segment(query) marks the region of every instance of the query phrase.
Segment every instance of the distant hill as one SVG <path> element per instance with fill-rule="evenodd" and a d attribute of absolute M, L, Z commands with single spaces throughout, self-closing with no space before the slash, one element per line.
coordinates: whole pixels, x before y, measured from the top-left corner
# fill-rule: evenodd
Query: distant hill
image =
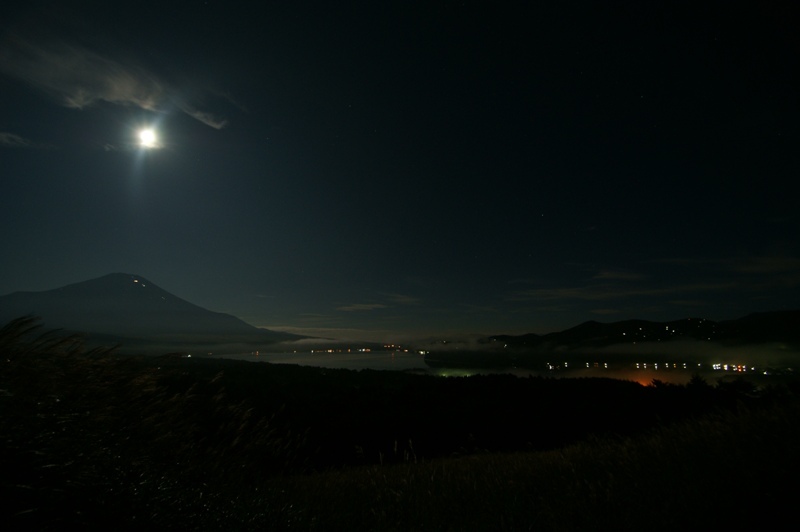
<path fill-rule="evenodd" d="M 257 328 L 231 315 L 207 310 L 171 294 L 138 274 L 115 273 L 98 278 L 42 292 L 17 292 L 0 297 L 0 322 L 5 323 L 20 316 L 33 315 L 40 317 L 47 329 L 60 328 L 67 331 L 85 333 L 93 340 L 109 343 L 121 343 L 126 350 L 172 350 L 189 351 L 193 350 L 236 351 L 265 348 L 280 341 L 298 340 L 300 336 Z"/>
<path fill-rule="evenodd" d="M 587 362 L 596 360 L 596 353 L 613 354 L 613 360 L 641 360 L 641 355 L 647 353 L 665 359 L 664 354 L 698 357 L 702 358 L 712 352 L 716 354 L 733 348 L 746 351 L 750 360 L 796 360 L 800 351 L 800 310 L 755 313 L 738 319 L 718 322 L 701 318 L 689 318 L 665 322 L 656 322 L 644 320 L 630 320 L 608 323 L 589 321 L 565 330 L 546 334 L 498 335 L 485 338 L 472 345 L 449 347 L 433 346 L 425 357 L 426 364 L 435 367 L 520 367 L 537 368 L 556 355 L 560 360 L 567 354 L 575 361 Z"/>
<path fill-rule="evenodd" d="M 571 349 L 603 347 L 611 345 L 651 342 L 665 342 L 677 340 L 692 340 L 718 342 L 727 345 L 779 342 L 795 345 L 800 344 L 800 310 L 755 313 L 738 319 L 717 322 L 701 318 L 689 318 L 665 322 L 657 322 L 642 320 L 630 320 L 608 323 L 589 321 L 566 330 L 542 335 L 529 334 L 517 336 L 503 335 L 493 336 L 488 339 L 493 342 L 501 342 L 510 348 L 546 350 L 558 347 Z"/>

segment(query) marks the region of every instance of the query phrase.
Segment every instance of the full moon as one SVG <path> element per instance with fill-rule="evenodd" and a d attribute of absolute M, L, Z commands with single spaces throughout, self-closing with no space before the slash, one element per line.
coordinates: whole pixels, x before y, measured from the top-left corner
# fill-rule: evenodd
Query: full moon
<path fill-rule="evenodd" d="M 157 146 L 157 137 L 155 131 L 152 129 L 142 129 L 138 134 L 140 145 L 144 148 L 153 148 Z"/>

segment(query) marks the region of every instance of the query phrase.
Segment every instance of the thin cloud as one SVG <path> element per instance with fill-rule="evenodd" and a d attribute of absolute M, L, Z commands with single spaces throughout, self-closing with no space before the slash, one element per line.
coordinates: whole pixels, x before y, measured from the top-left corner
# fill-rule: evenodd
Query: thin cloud
<path fill-rule="evenodd" d="M 0 146 L 3 146 L 13 148 L 27 148 L 32 146 L 32 142 L 25 138 L 15 134 L 6 132 L 0 132 Z"/>
<path fill-rule="evenodd" d="M 15 149 L 29 149 L 48 150 L 56 148 L 52 145 L 33 141 L 25 137 L 9 132 L 0 132 L 0 147 L 3 147 Z"/>
<path fill-rule="evenodd" d="M 718 265 L 723 262 L 727 262 L 729 259 L 701 259 L 691 258 L 671 257 L 669 258 L 664 258 L 649 260 L 648 263 L 657 264 L 672 264 L 682 266 L 693 266 L 714 265 Z"/>
<path fill-rule="evenodd" d="M 528 309 L 521 309 L 515 312 L 525 315 L 530 312 L 541 313 L 553 314 L 572 311 L 574 310 L 574 305 L 566 304 L 559 304 L 555 305 L 545 305 L 543 306 L 539 305 L 532 307 Z"/>
<path fill-rule="evenodd" d="M 386 294 L 388 300 L 392 303 L 404 305 L 411 305 L 419 303 L 420 301 L 419 299 L 414 297 L 400 294 Z"/>
<path fill-rule="evenodd" d="M 771 274 L 789 272 L 800 272 L 800 258 L 788 257 L 757 257 L 734 262 L 732 266 L 734 270 L 743 273 L 766 274 Z"/>
<path fill-rule="evenodd" d="M 661 259 L 651 262 L 659 264 L 668 264 L 692 270 L 705 270 L 706 276 L 713 275 L 718 279 L 723 278 L 736 280 L 736 285 L 740 290 L 761 291 L 773 291 L 777 289 L 789 289 L 800 285 L 800 257 L 776 255 L 770 256 L 735 258 L 709 259 L 698 259 L 676 258 Z"/>
<path fill-rule="evenodd" d="M 800 271 L 800 258 L 796 257 L 776 256 L 763 256 L 761 257 L 729 258 L 713 259 L 669 258 L 649 261 L 656 264 L 669 264 L 693 268 L 704 267 L 716 270 L 753 274 L 768 274 L 786 272 Z"/>
<path fill-rule="evenodd" d="M 208 112 L 199 110 L 184 102 L 177 105 L 183 112 L 201 122 L 215 129 L 221 129 L 225 127 L 228 122 L 227 120 L 216 116 Z"/>
<path fill-rule="evenodd" d="M 324 320 L 333 318 L 334 317 L 326 314 L 316 313 L 300 313 L 299 316 L 301 319 L 309 321 L 320 320 Z"/>
<path fill-rule="evenodd" d="M 614 309 L 603 308 L 599 309 L 596 309 L 590 310 L 590 313 L 601 315 L 608 315 L 619 314 L 620 312 L 621 311 Z"/>
<path fill-rule="evenodd" d="M 510 299 L 514 301 L 521 301 L 538 300 L 542 301 L 570 299 L 592 301 L 607 300 L 643 296 L 656 296 L 688 292 L 722 291 L 734 287 L 735 283 L 697 283 L 693 284 L 678 285 L 664 288 L 621 288 L 615 285 L 605 284 L 591 285 L 580 287 L 576 287 L 536 289 L 517 292 L 511 295 Z"/>
<path fill-rule="evenodd" d="M 603 270 L 594 275 L 592 279 L 609 280 L 631 280 L 631 281 L 644 279 L 647 276 L 640 274 L 631 272 L 614 270 Z"/>
<path fill-rule="evenodd" d="M 164 86 L 144 70 L 121 64 L 82 47 L 55 40 L 43 43 L 36 43 L 16 37 L 0 54 L 0 71 L 25 82 L 47 93 L 65 107 L 82 109 L 100 100 L 123 105 L 133 105 L 150 110 L 156 110 L 157 104 L 165 99 L 166 91 Z"/>
<path fill-rule="evenodd" d="M 24 82 L 44 92 L 60 104 L 68 108 L 83 109 L 102 101 L 117 105 L 134 106 L 151 111 L 161 111 L 170 103 L 175 104 L 182 112 L 215 129 L 223 128 L 228 122 L 183 100 L 176 89 L 146 69 L 130 62 L 123 63 L 81 46 L 55 39 L 39 42 L 17 36 L 6 41 L 0 51 L 0 72 Z"/>
<path fill-rule="evenodd" d="M 501 311 L 497 307 L 486 305 L 467 304 L 464 307 L 467 313 L 491 313 L 493 314 Z"/>
<path fill-rule="evenodd" d="M 673 305 L 684 306 L 696 307 L 707 306 L 708 303 L 706 301 L 693 299 L 682 299 L 680 300 L 671 300 L 667 302 Z"/>
<path fill-rule="evenodd" d="M 606 269 L 599 271 L 592 276 L 591 279 L 603 281 L 640 281 L 648 278 L 648 276 L 643 274 L 622 270 Z M 508 284 L 534 284 L 542 282 L 542 279 L 526 278 L 517 278 L 509 281 Z M 576 266 L 586 270 L 592 271 L 595 269 L 574 264 L 570 264 L 570 266 Z"/>
<path fill-rule="evenodd" d="M 371 311 L 389 308 L 399 305 L 413 305 L 419 303 L 419 299 L 414 297 L 401 294 L 391 293 L 382 293 L 380 298 L 386 303 L 360 303 L 341 306 L 335 309 L 339 311 L 350 312 L 358 312 Z"/>
<path fill-rule="evenodd" d="M 365 311 L 371 311 L 380 309 L 387 308 L 387 305 L 381 304 L 371 304 L 355 304 L 339 307 L 335 310 L 350 312 Z"/>
<path fill-rule="evenodd" d="M 333 341 L 379 341 L 395 333 L 391 331 L 341 327 L 307 327 L 287 325 L 265 325 L 263 328 L 275 331 L 283 332 L 310 337 L 302 340 L 295 340 L 286 343 L 287 347 L 292 346 L 296 346 L 321 344 L 328 345 Z"/>

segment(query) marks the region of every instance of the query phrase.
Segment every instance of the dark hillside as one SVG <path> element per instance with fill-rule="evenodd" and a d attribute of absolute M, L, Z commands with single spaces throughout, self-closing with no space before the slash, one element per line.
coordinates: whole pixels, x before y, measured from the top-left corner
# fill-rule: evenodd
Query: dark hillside
<path fill-rule="evenodd" d="M 683 387 L 654 382 L 653 387 L 607 379 L 520 379 L 509 376 L 441 378 L 392 372 L 335 370 L 174 356 L 124 357 L 105 352 L 83 352 L 80 341 L 53 336 L 35 337 L 32 320 L 19 320 L 0 332 L 4 364 L 0 378 L 0 414 L 3 520 L 14 519 L 27 528 L 152 523 L 164 526 L 193 522 L 197 528 L 224 528 L 226 523 L 271 523 L 287 517 L 283 510 L 304 499 L 298 492 L 288 500 L 285 490 L 306 478 L 349 479 L 364 467 L 425 464 L 456 457 L 472 457 L 480 463 L 499 453 L 553 451 L 591 439 L 635 437 L 682 420 L 686 422 L 717 413 L 763 408 L 794 400 L 793 387 L 758 392 L 744 381 L 714 387 L 698 379 Z M 313 492 L 324 500 L 344 490 L 359 498 L 362 490 L 345 480 L 328 495 Z M 314 505 L 307 500 L 294 517 L 305 520 Z M 504 486 L 506 500 L 514 500 L 518 484 Z M 386 521 L 366 521 L 367 528 L 385 528 Z M 390 519 L 394 506 L 384 498 L 386 515 Z M 318 528 L 305 521 L 302 528 Z"/>

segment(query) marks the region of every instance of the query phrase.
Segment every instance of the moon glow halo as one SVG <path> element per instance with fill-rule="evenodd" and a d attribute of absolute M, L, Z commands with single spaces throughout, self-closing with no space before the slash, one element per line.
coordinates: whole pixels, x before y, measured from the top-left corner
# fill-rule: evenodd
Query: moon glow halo
<path fill-rule="evenodd" d="M 143 148 L 153 148 L 157 147 L 158 143 L 157 135 L 153 129 L 143 129 L 139 131 L 138 135 L 140 146 Z"/>

